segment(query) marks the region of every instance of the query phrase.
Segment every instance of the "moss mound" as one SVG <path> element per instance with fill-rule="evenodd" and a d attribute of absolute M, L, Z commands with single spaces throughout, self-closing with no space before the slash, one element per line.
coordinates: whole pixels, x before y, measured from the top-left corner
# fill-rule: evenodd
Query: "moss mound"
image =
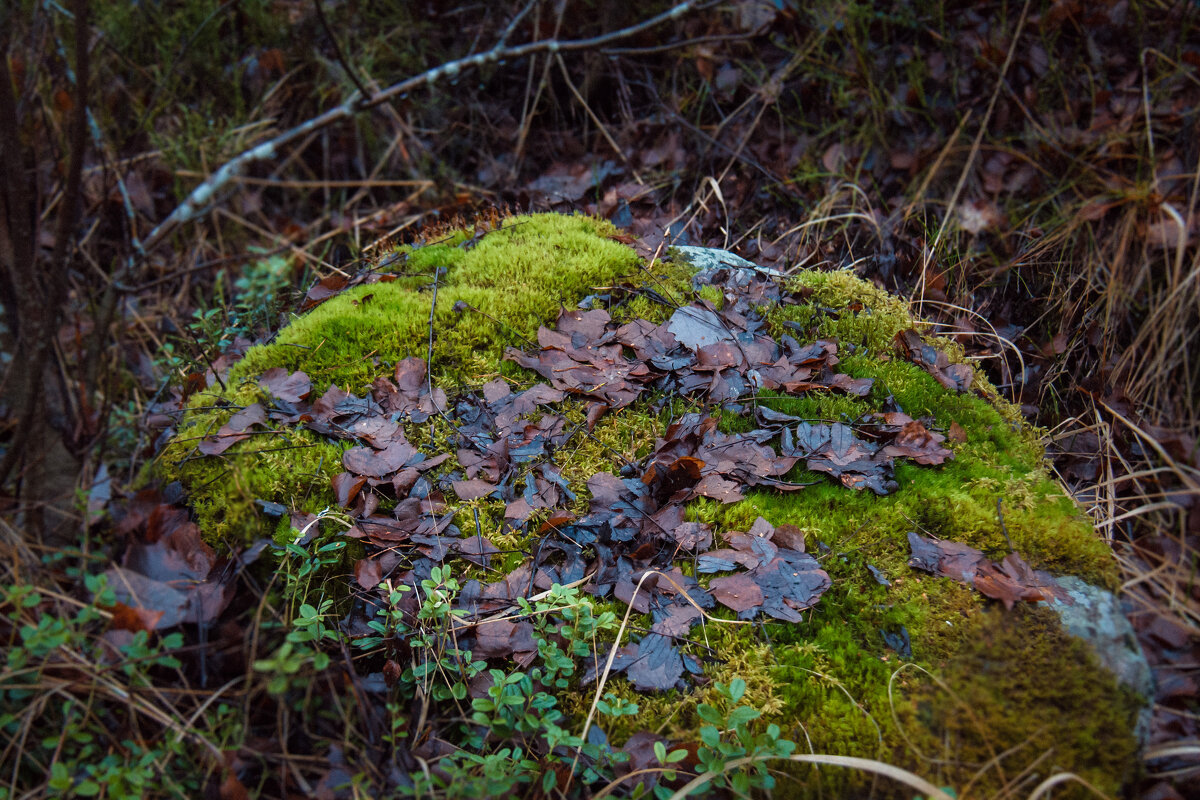
<path fill-rule="evenodd" d="M 894 335 L 917 324 L 904 303 L 847 273 L 804 273 L 788 279 L 807 302 L 762 309 L 771 335 L 838 341 L 841 372 L 875 381 L 866 397 L 821 393 L 758 397 L 763 406 L 804 419 L 852 422 L 892 401 L 913 417 L 929 418 L 936 429 L 959 431 L 951 460 L 937 467 L 896 464 L 897 491 L 882 497 L 852 490 L 798 465 L 786 479 L 815 484 L 789 494 L 755 488 L 736 504 L 700 499 L 687 506 L 687 519 L 710 523 L 718 534 L 748 530 L 758 517 L 799 528 L 834 584 L 799 624 L 726 625 L 707 621 L 691 635 L 707 647 L 706 677 L 727 684 L 737 676 L 747 681 L 746 700 L 799 745 L 797 751 L 875 757 L 984 795 L 1057 769 L 1076 770 L 1104 792 L 1119 790 L 1133 745 L 1135 703 L 1046 612 L 993 612 L 971 588 L 909 569 L 908 530 L 968 544 L 998 559 L 1011 545 L 1035 567 L 1113 587 L 1117 572 L 1110 551 L 1046 470 L 1042 437 L 979 375 L 971 392 L 955 393 L 893 350 Z M 525 347 L 560 311 L 594 292 L 632 298 L 612 309 L 614 319 L 665 320 L 671 309 L 654 298 L 691 298 L 691 269 L 681 261 L 643 265 L 607 223 L 583 217 L 541 215 L 513 218 L 478 240 L 463 231 L 439 242 L 401 248 L 383 260 L 393 280 L 357 287 L 296 318 L 272 343 L 252 348 L 229 376 L 226 390 L 197 396 L 177 436 L 158 461 L 164 478 L 182 481 L 206 537 L 238 544 L 266 532 L 290 538 L 291 525 L 263 516 L 258 500 L 313 514 L 335 506 L 331 485 L 346 447 L 304 430 L 280 426 L 236 444 L 218 457 L 201 456 L 195 447 L 244 406 L 265 399 L 256 377 L 270 367 L 304 371 L 312 381 L 314 397 L 333 384 L 358 394 L 405 357 L 431 355 L 432 382 L 450 393 L 475 391 L 499 375 L 526 386 L 532 374 L 501 358 L 506 346 Z M 647 457 L 672 415 L 690 406 L 656 397 L 610 412 L 554 459 L 575 497 L 573 512 L 586 513 L 589 477 Z M 641 694 L 617 678 L 605 690 L 639 705 L 638 713 L 605 723 L 610 742 L 644 729 L 686 742 L 695 738 L 697 704 L 716 701 L 714 685 L 703 681 L 688 693 Z M 537 515 L 525 529 L 504 525 L 504 503 L 483 497 L 456 507 L 463 530 L 481 531 L 515 556 L 501 560 L 510 568 L 537 542 Z M 807 796 L 829 788 L 862 789 L 870 780 L 854 773 L 796 771 L 777 791 Z M 436 418 L 406 428 L 409 440 L 431 455 L 453 450 L 446 427 Z M 560 709 L 582 718 L 591 702 L 591 688 L 573 685 L 560 693 Z M 721 424 L 729 433 L 751 428 L 746 418 L 722 412 Z M 585 421 L 582 403 L 566 402 L 562 411 L 571 424 Z M 721 287 L 704 287 L 700 294 L 719 306 Z M 596 610 L 626 611 L 622 604 L 595 600 Z M 941 343 L 952 359 L 962 357 L 951 342 Z M 431 480 L 455 470 L 453 458 Z"/>

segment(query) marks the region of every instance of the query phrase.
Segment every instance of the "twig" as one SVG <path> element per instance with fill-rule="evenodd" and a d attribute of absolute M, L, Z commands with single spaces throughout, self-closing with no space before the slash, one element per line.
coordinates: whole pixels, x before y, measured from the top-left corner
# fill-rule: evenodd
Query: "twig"
<path fill-rule="evenodd" d="M 509 37 L 527 14 L 531 10 L 536 6 L 538 0 L 530 0 L 512 19 L 501 35 L 498 41 L 498 45 L 506 45 Z"/>
<path fill-rule="evenodd" d="M 146 237 L 144 247 L 149 252 L 183 224 L 200 215 L 223 187 L 253 162 L 275 158 L 282 147 L 325 127 L 420 88 L 497 61 L 520 58 L 541 53 L 556 53 L 599 48 L 608 43 L 629 37 L 677 18 L 703 4 L 692 0 L 685 0 L 670 9 L 645 21 L 621 30 L 585 39 L 561 41 L 557 38 L 545 39 L 511 47 L 500 44 L 485 52 L 451 61 L 399 82 L 365 99 L 356 91 L 343 103 L 265 142 L 245 151 L 220 167 L 209 179 L 203 182 Z"/>
<path fill-rule="evenodd" d="M 743 33 L 704 36 L 651 46 L 620 48 L 604 48 L 600 53 L 607 56 L 652 54 L 704 44 L 709 44 L 729 42 L 748 42 L 748 36 Z"/>
<path fill-rule="evenodd" d="M 347 76 L 353 83 L 362 97 L 361 104 L 369 103 L 371 99 L 371 94 L 360 80 L 356 72 L 352 70 L 341 49 L 336 36 L 329 25 L 322 8 L 321 0 L 313 0 L 314 8 L 318 19 L 325 32 L 330 38 L 336 59 L 345 72 Z"/>
<path fill-rule="evenodd" d="M 1002 498 L 997 497 L 996 506 L 997 514 L 1000 527 L 1011 553 L 1016 553 L 1015 548 L 1011 539 L 1005 523 L 1002 512 Z"/>

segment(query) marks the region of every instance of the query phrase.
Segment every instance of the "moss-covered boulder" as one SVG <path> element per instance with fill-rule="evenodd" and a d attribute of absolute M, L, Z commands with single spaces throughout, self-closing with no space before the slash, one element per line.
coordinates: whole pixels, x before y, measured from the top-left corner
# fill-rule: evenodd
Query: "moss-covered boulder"
<path fill-rule="evenodd" d="M 893 412 L 913 422 L 941 456 L 923 458 L 902 447 L 866 490 L 844 477 L 847 467 L 798 457 L 785 474 L 741 476 L 738 490 L 694 491 L 696 480 L 670 486 L 687 496 L 686 522 L 714 533 L 716 550 L 759 525 L 787 529 L 789 546 L 829 577 L 814 605 L 791 603 L 796 621 L 737 625 L 731 607 L 712 606 L 678 646 L 702 674 L 662 692 L 641 692 L 621 676 L 604 689 L 639 711 L 599 722 L 615 745 L 639 730 L 694 742 L 699 703 L 715 702 L 716 684 L 743 678 L 748 702 L 805 752 L 866 757 L 897 764 L 965 794 L 1022 793 L 1054 771 L 1069 770 L 1108 793 L 1129 778 L 1137 745 L 1134 730 L 1140 698 L 1102 666 L 1088 644 L 1068 634 L 1051 608 L 1017 598 L 1012 609 L 959 580 L 910 567 L 914 537 L 966 546 L 985 560 L 1077 577 L 1096 587 L 1116 587 L 1116 564 L 1087 517 L 1047 472 L 1043 440 L 977 371 L 951 368 L 963 358 L 953 342 L 924 337 L 905 303 L 844 271 L 770 276 L 782 299 L 758 296 L 750 313 L 759 336 L 783 341 L 793 354 L 814 342 L 827 342 L 824 365 L 803 388 L 767 391 L 760 375 L 715 394 L 667 396 L 648 381 L 626 391 L 637 358 L 613 331 L 621 324 L 659 325 L 688 304 L 714 317 L 733 296 L 732 285 L 696 285 L 693 280 L 707 254 L 693 250 L 647 265 L 608 223 L 584 217 L 541 215 L 512 218 L 483 235 L 465 231 L 390 252 L 375 265 L 379 279 L 346 290 L 294 319 L 272 342 L 252 348 L 217 390 L 197 394 L 176 437 L 158 460 L 161 477 L 182 482 L 206 538 L 236 546 L 263 535 L 294 541 L 293 514 L 319 514 L 322 538 L 357 531 L 357 557 L 373 552 L 359 519 L 401 515 L 406 502 L 442 505 L 433 535 L 461 530 L 462 541 L 486 538 L 489 548 L 424 546 L 387 565 L 401 570 L 434 552 L 462 576 L 486 582 L 541 555 L 560 528 L 595 511 L 598 472 L 652 483 L 644 467 L 661 450 L 669 425 L 689 413 L 713 416 L 726 437 L 753 432 L 762 448 L 787 446 L 762 434 L 762 416 L 830 431 L 858 431 L 865 451 L 876 452 L 867 422 Z M 620 374 L 562 391 L 554 365 L 539 370 L 555 389 L 528 409 L 523 425 L 545 427 L 547 471 L 481 481 L 479 463 L 465 464 L 463 439 L 479 409 L 540 380 L 527 366 L 538 346 L 600 351 L 585 333 L 549 331 L 582 303 L 611 317 L 605 340 L 623 360 Z M 381 426 L 345 429 L 319 404 L 373 398 L 383 406 L 397 449 L 371 437 Z M 804 795 L 871 784 L 865 773 L 796 767 L 777 791 Z M 556 694 L 567 719 L 583 720 L 594 700 L 579 671 Z M 694 555 L 672 561 L 683 580 L 712 583 Z M 622 617 L 627 607 L 610 591 L 588 596 L 587 603 Z M 731 281 L 744 266 L 724 260 L 706 274 Z M 655 621 L 634 613 L 632 628 L 647 632 Z M 601 550 L 584 544 L 578 552 L 596 565 Z M 389 407 L 380 387 L 409 398 Z"/>

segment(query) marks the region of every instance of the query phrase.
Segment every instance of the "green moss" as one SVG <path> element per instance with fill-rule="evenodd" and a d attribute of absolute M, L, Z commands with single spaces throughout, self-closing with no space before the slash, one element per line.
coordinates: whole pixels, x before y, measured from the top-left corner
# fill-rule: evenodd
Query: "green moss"
<path fill-rule="evenodd" d="M 1118 573 L 1109 548 L 1095 536 L 1090 522 L 1049 475 L 1045 463 L 1043 434 L 1023 421 L 1017 408 L 1003 399 L 978 371 L 973 393 L 949 392 L 921 367 L 894 357 L 892 341 L 897 332 L 917 325 L 904 302 L 847 273 L 802 273 L 793 280 L 791 288 L 811 292 L 810 303 L 770 310 L 767 317 L 780 333 L 784 319 L 802 324 L 817 337 L 833 338 L 839 343 L 840 371 L 875 380 L 870 396 L 862 399 L 826 394 L 763 400 L 775 410 L 814 420 L 850 421 L 881 407 L 890 398 L 913 418 L 932 418 L 934 430 L 948 431 L 955 423 L 965 433 L 966 441 L 950 445 L 956 457 L 936 468 L 897 464 L 898 492 L 882 498 L 844 492 L 828 481 L 794 496 L 760 495 L 753 501 L 757 510 L 773 522 L 811 525 L 824 541 L 840 540 L 854 531 L 865 550 L 883 559 L 887 552 L 906 551 L 905 532 L 915 529 L 964 542 L 1001 556 L 1006 551 L 1005 528 L 1018 551 L 1040 567 L 1076 575 L 1114 589 Z M 934 340 L 955 360 L 962 360 L 961 349 L 948 340 Z M 818 476 L 797 469 L 792 480 L 820 480 Z"/>
<path fill-rule="evenodd" d="M 932 417 L 934 427 L 946 431 L 954 422 L 966 432 L 966 441 L 951 444 L 956 458 L 936 468 L 900 463 L 895 473 L 901 489 L 885 497 L 849 491 L 825 477 L 798 468 L 787 478 L 816 484 L 791 495 L 752 490 L 743 502 L 727 505 L 701 499 L 688 506 L 688 519 L 712 523 L 719 531 L 746 530 L 760 514 L 775 524 L 793 523 L 807 532 L 810 549 L 829 548 L 820 558 L 834 584 L 801 625 L 740 626 L 709 622 L 692 632 L 720 655 L 706 670 L 715 681 L 739 676 L 748 682 L 747 703 L 764 711 L 764 721 L 779 724 L 803 751 L 878 758 L 930 774 L 924 763 L 914 762 L 910 747 L 936 748 L 941 733 L 931 728 L 898 727 L 894 719 L 916 713 L 917 674 L 908 669 L 893 677 L 902 660 L 885 646 L 882 632 L 908 631 L 917 665 L 955 665 L 954 680 L 967 679 L 956 657 L 968 644 L 986 652 L 972 621 L 986 602 L 965 585 L 915 572 L 908 567 L 907 531 L 916 529 L 979 547 L 997 559 L 1008 552 L 1007 533 L 1016 549 L 1035 565 L 1114 587 L 1117 573 L 1110 549 L 1095 535 L 1089 520 L 1050 476 L 1045 466 L 1043 437 L 980 376 L 974 393 L 950 393 L 923 369 L 893 356 L 892 338 L 915 323 L 905 304 L 844 273 L 801 273 L 795 286 L 812 288 L 811 304 L 767 310 L 778 335 L 786 318 L 810 327 L 811 335 L 839 341 L 843 372 L 876 380 L 867 398 L 815 393 L 798 397 L 758 398 L 766 406 L 810 420 L 851 421 L 881 407 L 889 397 L 914 417 Z M 685 699 L 675 692 L 641 697 L 617 680 L 612 688 L 620 697 L 640 703 L 640 714 L 614 724 L 613 739 L 645 728 L 688 741 L 700 724 L 694 706 L 712 699 L 710 687 L 699 687 Z M 1069 670 L 1073 686 L 1097 688 L 1082 704 L 1111 701 L 1112 679 L 1081 654 L 1087 648 L 1071 639 Z M 828 770 L 821 774 L 825 790 L 865 791 L 870 781 L 859 773 Z M 805 770 L 789 769 L 795 780 L 781 783 L 779 793 L 806 796 L 819 792 Z M 1127 702 L 1110 721 L 1125 749 L 1132 742 Z M 1041 618 L 1029 637 L 1053 630 L 1046 653 L 1066 638 L 1053 620 Z M 1029 731 L 1013 729 L 995 737 L 1001 750 L 1019 744 Z M 1062 765 L 1091 758 L 1082 740 L 1061 755 Z M 753 424 L 741 416 L 722 414 L 724 430 L 748 430 Z M 1103 767 L 1111 783 L 1129 752 L 1124 749 Z M 878 585 L 867 566 L 885 571 L 893 586 Z M 942 783 L 963 786 L 972 776 L 956 774 Z M 938 344 L 961 361 L 961 351 L 942 339 Z M 636 407 L 624 410 L 631 425 L 638 423 Z M 636 433 L 607 432 L 617 442 Z M 1050 691 L 1069 703 L 1065 686 Z M 981 785 L 999 788 L 984 775 Z M 642 415 L 642 424 L 658 423 Z"/>
<path fill-rule="evenodd" d="M 446 270 L 437 280 L 437 302 L 433 316 L 432 374 L 448 389 L 461 383 L 466 365 L 482 363 L 499 370 L 505 346 L 524 346 L 542 324 L 551 324 L 562 306 L 570 306 L 597 287 L 612 283 L 637 269 L 637 257 L 632 249 L 606 236 L 616 231 L 609 223 L 582 216 L 538 215 L 506 219 L 503 228 L 490 232 L 469 249 L 462 247 L 462 232 L 442 242 L 403 251 L 396 281 L 361 286 L 337 296 L 291 322 L 271 345 L 253 348 L 233 370 L 233 380 L 279 366 L 306 371 L 318 393 L 331 384 L 359 393 L 391 365 L 411 355 L 426 357 L 429 348 L 431 311 L 435 271 Z"/>
<path fill-rule="evenodd" d="M 928 763 L 937 760 L 945 782 L 959 786 L 974 782 L 977 796 L 989 796 L 1021 775 L 1030 787 L 1056 769 L 1069 769 L 1107 795 L 1116 795 L 1136 763 L 1137 742 L 1131 732 L 1138 709 L 1138 700 L 1098 666 L 1086 645 L 1063 632 L 1052 612 L 1040 608 L 1020 607 L 1011 612 L 991 610 L 974 615 L 962 628 L 962 646 L 940 668 L 941 685 L 919 674 L 912 692 L 913 703 L 902 723 L 905 729 L 931 735 L 938 747 L 921 750 L 920 758 Z M 1065 796 L 1092 796 L 1079 786 L 1067 790 Z"/>
<path fill-rule="evenodd" d="M 1083 650 L 1043 612 L 982 613 L 987 603 L 968 587 L 909 569 L 907 531 L 916 530 L 976 546 L 997 559 L 1013 545 L 1032 565 L 1114 587 L 1117 571 L 1110 551 L 1046 469 L 1043 437 L 979 375 L 970 393 L 951 393 L 921 368 L 895 356 L 895 332 L 917 325 L 905 303 L 846 273 L 806 273 L 793 277 L 791 288 L 808 294 L 808 302 L 764 310 L 773 333 L 837 339 L 842 372 L 875 380 L 864 399 L 829 393 L 758 397 L 768 407 L 809 420 L 853 421 L 892 402 L 941 431 L 962 428 L 966 440 L 949 443 L 955 457 L 941 466 L 896 465 L 897 491 L 884 497 L 853 491 L 798 466 L 787 478 L 814 484 L 796 493 L 750 490 L 742 502 L 725 505 L 702 498 L 687 507 L 687 518 L 711 523 L 719 536 L 749 528 L 757 517 L 798 526 L 832 579 L 832 587 L 798 624 L 735 624 L 727 609 L 693 630 L 691 649 L 713 681 L 746 680 L 748 701 L 806 751 L 880 758 L 933 777 L 938 771 L 912 753 L 938 753 L 951 738 L 970 761 L 1029 742 L 1058 743 L 1053 765 L 1077 769 L 1110 789 L 1121 779 L 1120 759 L 1128 757 L 1129 704 Z M 512 219 L 468 249 L 463 231 L 437 243 L 401 249 L 393 282 L 359 287 L 294 320 L 271 345 L 252 349 L 230 378 L 229 391 L 201 397 L 161 459 L 164 474 L 184 481 L 206 537 L 234 542 L 275 525 L 259 516 L 255 498 L 314 513 L 333 504 L 329 481 L 340 469 L 344 443 L 329 443 L 303 431 L 276 432 L 240 442 L 220 457 L 195 458 L 194 443 L 217 429 L 235 409 L 262 398 L 252 377 L 273 366 L 305 370 L 318 392 L 332 383 L 359 393 L 401 357 L 427 354 L 433 275 L 439 268 L 432 373 L 446 390 L 475 389 L 500 374 L 522 385 L 535 377 L 501 358 L 504 346 L 519 345 L 594 288 L 629 281 L 642 288 L 616 297 L 613 318 L 664 320 L 692 296 L 687 265 L 667 260 L 642 271 L 631 250 L 608 238 L 608 224 L 585 218 L 545 215 Z M 647 398 L 607 415 L 586 433 L 584 404 L 569 400 L 558 410 L 578 432 L 554 457 L 578 498 L 570 510 L 586 513 L 588 477 L 645 459 L 670 421 L 697 405 L 677 397 L 658 409 Z M 638 694 L 619 676 L 604 689 L 639 705 L 638 715 L 600 722 L 614 743 L 645 728 L 681 740 L 695 739 L 697 704 L 716 699 L 712 683 L 702 682 L 687 693 Z M 509 570 L 525 559 L 536 534 L 503 529 L 503 504 L 484 498 L 457 508 L 456 524 L 473 533 L 478 510 L 480 530 L 508 553 L 495 564 Z M 1000 716 L 986 736 L 956 716 L 960 703 L 929 689 L 930 681 L 885 646 L 883 632 L 910 634 L 913 663 L 943 677 L 969 704 Z M 407 431 L 411 441 L 430 454 L 453 450 L 449 425 L 437 418 Z M 868 785 L 860 773 L 823 770 L 822 787 L 857 794 Z M 804 796 L 819 793 L 809 769 L 791 769 L 779 792 Z M 1064 714 L 1064 734 L 1052 714 L 1028 709 L 1074 704 L 1105 709 L 1084 721 Z M 575 688 L 559 698 L 562 709 L 581 718 L 591 705 L 593 686 Z M 1110 725 L 1117 745 L 1112 758 L 1095 756 L 1088 747 Z M 1021 770 L 1006 763 L 983 774 L 976 786 L 992 787 Z M 964 788 L 974 773 L 965 768 L 942 773 L 942 783 Z M 752 422 L 720 411 L 724 430 L 749 430 Z M 1032 681 L 1021 659 L 1056 674 L 1054 681 Z M 1009 697 L 1030 722 L 999 707 Z M 720 292 L 708 287 L 699 294 L 715 304 L 723 302 Z M 624 616 L 624 606 L 597 599 L 596 605 Z M 938 340 L 954 360 L 963 356 L 951 341 Z M 870 568 L 888 575 L 892 586 L 879 585 Z M 647 628 L 651 621 L 633 616 L 634 631 Z M 973 686 L 973 675 L 986 676 L 986 686 Z M 477 309 L 455 312 L 459 300 Z M 432 479 L 455 469 L 450 461 Z"/>
<path fill-rule="evenodd" d="M 707 301 L 712 304 L 714 308 L 720 310 L 724 304 L 724 295 L 720 288 L 713 286 L 703 286 L 698 290 L 699 297 Z"/>
<path fill-rule="evenodd" d="M 275 524 L 254 505 L 256 498 L 281 503 L 294 510 L 315 512 L 334 504 L 329 480 L 341 470 L 341 455 L 347 443 L 330 443 L 303 431 L 289 430 L 251 437 L 217 457 L 203 457 L 194 451 L 197 441 L 216 432 L 234 410 L 263 398 L 254 378 L 272 366 L 304 371 L 312 379 L 314 397 L 333 384 L 361 395 L 376 377 L 390 373 L 390 366 L 410 355 L 428 355 L 434 271 L 445 269 L 439 277 L 433 323 L 433 372 L 436 383 L 449 389 L 480 385 L 498 373 L 516 374 L 518 368 L 501 360 L 503 349 L 535 337 L 539 325 L 552 324 L 561 306 L 572 306 L 595 287 L 613 283 L 639 268 L 634 250 L 607 237 L 616 231 L 609 223 L 587 217 L 550 214 L 511 218 L 468 248 L 461 246 L 469 234 L 461 231 L 427 246 L 400 248 L 395 281 L 356 287 L 295 318 L 270 344 L 253 347 L 230 372 L 227 391 L 198 395 L 176 438 L 158 460 L 166 480 L 183 481 L 202 529 L 209 540 L 238 542 L 264 534 Z M 413 444 L 438 444 L 422 441 L 423 431 L 412 431 Z M 454 310 L 460 300 L 471 308 Z"/>
<path fill-rule="evenodd" d="M 206 539 L 214 543 L 239 544 L 263 535 L 278 538 L 280 522 L 265 514 L 255 501 L 260 500 L 283 503 L 291 512 L 318 513 L 335 505 L 331 479 L 342 470 L 341 457 L 347 443 L 333 443 L 305 429 L 289 427 L 274 429 L 235 444 L 219 456 L 202 456 L 195 448 L 200 440 L 215 433 L 236 409 L 259 399 L 257 386 L 241 385 L 226 393 L 242 401 L 227 410 L 197 410 L 189 415 L 173 442 L 166 447 L 157 462 L 162 478 L 183 482 L 197 522 Z M 200 398 L 212 402 L 211 395 Z M 291 525 L 281 535 L 286 537 Z"/>

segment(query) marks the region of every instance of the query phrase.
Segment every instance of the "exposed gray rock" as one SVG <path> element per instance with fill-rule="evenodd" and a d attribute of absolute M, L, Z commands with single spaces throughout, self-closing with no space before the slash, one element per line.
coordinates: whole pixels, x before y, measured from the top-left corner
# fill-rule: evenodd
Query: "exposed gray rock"
<path fill-rule="evenodd" d="M 691 246 L 675 246 L 671 249 L 684 258 L 699 272 L 724 268 L 747 269 L 771 276 L 781 277 L 785 274 L 777 270 L 761 267 L 729 251 L 717 248 L 711 248 Z"/>
<path fill-rule="evenodd" d="M 1119 601 L 1110 591 L 1091 585 L 1075 576 L 1057 577 L 1057 582 L 1069 595 L 1072 605 L 1053 600 L 1047 604 L 1058 615 L 1065 630 L 1088 643 L 1099 659 L 1124 685 L 1148 698 L 1154 696 L 1154 683 L 1151 671 L 1130 623 L 1121 610 Z"/>
<path fill-rule="evenodd" d="M 1051 600 L 1047 605 L 1057 614 L 1064 629 L 1087 643 L 1104 666 L 1116 676 L 1120 683 L 1139 694 L 1144 702 L 1136 727 L 1136 734 L 1143 747 L 1148 740 L 1155 686 L 1153 675 L 1130 622 L 1122 611 L 1119 599 L 1110 592 L 1073 576 L 1057 577 L 1058 584 L 1067 592 L 1072 604 Z"/>

